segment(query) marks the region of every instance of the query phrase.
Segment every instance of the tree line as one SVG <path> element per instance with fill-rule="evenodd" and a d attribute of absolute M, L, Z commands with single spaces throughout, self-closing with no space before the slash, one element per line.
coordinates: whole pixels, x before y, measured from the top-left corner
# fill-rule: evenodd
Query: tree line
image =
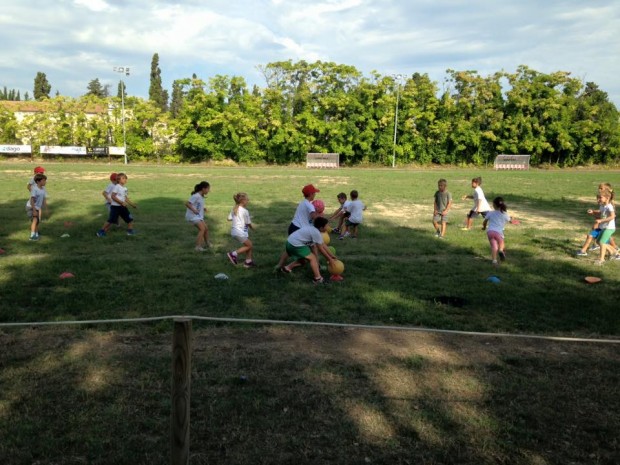
<path fill-rule="evenodd" d="M 162 87 L 159 57 L 155 53 L 151 66 L 151 81 L 148 100 L 125 95 L 127 152 L 132 159 L 175 161 L 231 160 L 242 163 L 303 163 L 307 152 L 338 152 L 343 164 L 391 164 L 394 157 L 398 164 L 490 164 L 497 154 L 529 154 L 533 165 L 548 164 L 563 166 L 618 163 L 620 159 L 620 114 L 605 92 L 592 82 L 583 82 L 564 71 L 542 73 L 523 65 L 513 72 L 500 71 L 485 77 L 472 70 L 448 70 L 441 86 L 426 74 L 414 73 L 408 76 L 382 75 L 376 72 L 366 76 L 352 66 L 327 62 L 285 61 L 259 66 L 266 85 L 249 87 L 242 77 L 217 75 L 205 81 L 197 76 L 174 81 L 170 100 Z M 102 90 L 91 81 L 87 95 L 78 99 L 58 97 L 46 99 L 51 111 L 30 117 L 18 124 L 0 110 L 0 137 L 2 144 L 25 137 L 44 140 L 44 145 L 109 145 L 118 142 L 122 136 L 120 107 L 121 83 L 116 97 L 89 90 Z M 110 107 L 112 112 L 94 119 L 86 119 L 80 112 L 86 104 L 97 102 Z"/>

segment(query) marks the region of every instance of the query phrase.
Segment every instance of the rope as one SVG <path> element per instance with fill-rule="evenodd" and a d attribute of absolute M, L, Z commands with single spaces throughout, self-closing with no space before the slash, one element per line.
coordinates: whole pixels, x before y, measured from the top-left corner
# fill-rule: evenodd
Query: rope
<path fill-rule="evenodd" d="M 150 322 L 168 320 L 187 319 L 203 321 L 234 323 L 239 323 L 300 326 L 334 327 L 341 328 L 379 330 L 390 330 L 458 335 L 492 337 L 511 338 L 531 339 L 560 342 L 577 342 L 615 344 L 620 344 L 620 339 L 608 339 L 584 338 L 522 334 L 501 333 L 435 329 L 431 328 L 381 325 L 372 325 L 322 322 L 275 320 L 217 317 L 210 317 L 186 315 L 168 315 L 170 316 L 119 319 L 36 322 L 0 323 L 0 328 L 55 326 L 130 323 Z"/>

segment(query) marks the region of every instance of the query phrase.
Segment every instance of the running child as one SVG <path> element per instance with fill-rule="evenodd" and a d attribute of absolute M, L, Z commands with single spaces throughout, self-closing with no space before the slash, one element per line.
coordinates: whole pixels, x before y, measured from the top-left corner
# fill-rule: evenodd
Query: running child
<path fill-rule="evenodd" d="M 447 181 L 441 178 L 438 182 L 438 189 L 434 196 L 434 204 L 433 225 L 435 229 L 435 235 L 440 238 L 445 237 L 448 220 L 448 213 L 452 205 L 452 196 L 447 190 Z"/>
<path fill-rule="evenodd" d="M 511 218 L 507 213 L 507 207 L 502 197 L 496 197 L 493 201 L 494 210 L 487 213 L 483 222 L 482 229 L 483 230 L 487 229 L 487 235 L 491 248 L 492 262 L 493 266 L 498 264 L 497 258 L 499 257 L 502 261 L 506 259 L 505 251 L 504 232 L 505 224 L 509 222 Z"/>
<path fill-rule="evenodd" d="M 227 253 L 228 258 L 233 265 L 237 265 L 240 254 L 245 254 L 245 260 L 243 266 L 246 268 L 251 268 L 256 266 L 253 260 L 253 245 L 248 234 L 249 229 L 254 229 L 252 224 L 250 215 L 246 207 L 249 202 L 249 196 L 245 193 L 241 192 L 232 196 L 236 204 L 228 216 L 228 221 L 232 221 L 231 236 L 239 242 L 242 246 L 237 249 Z"/>
<path fill-rule="evenodd" d="M 365 203 L 358 199 L 358 191 L 353 189 L 350 193 L 351 199 L 346 209 L 344 225 L 344 228 L 339 238 L 341 240 L 348 236 L 352 238 L 357 238 L 359 225 L 363 222 L 363 213 L 366 209 Z"/>
<path fill-rule="evenodd" d="M 590 250 L 594 251 L 601 248 L 595 244 L 596 242 L 600 236 L 602 231 L 600 227 L 595 223 L 592 227 L 591 231 L 586 235 L 586 239 L 581 249 L 576 252 L 575 255 L 580 256 L 586 256 L 589 254 L 587 252 L 592 242 L 595 241 L 595 243 Z M 601 208 L 601 195 L 600 192 L 597 196 L 597 203 L 599 207 L 598 210 L 588 209 L 586 213 L 594 216 L 598 216 Z"/>
<path fill-rule="evenodd" d="M 128 189 L 125 187 L 128 179 L 126 174 L 122 173 L 118 173 L 116 178 L 117 182 L 110 194 L 111 204 L 109 217 L 100 230 L 96 233 L 98 237 L 105 237 L 111 225 L 112 224 L 117 224 L 119 216 L 124 220 L 127 225 L 127 235 L 134 236 L 135 232 L 133 228 L 133 218 L 127 207 L 128 205 L 137 210 L 137 205 L 130 200 L 128 196 Z"/>
<path fill-rule="evenodd" d="M 323 238 L 321 233 L 325 231 L 328 221 L 325 217 L 318 217 L 313 220 L 313 225 L 307 225 L 295 231 L 289 235 L 285 248 L 285 251 L 278 264 L 277 269 L 284 273 L 291 273 L 294 268 L 301 266 L 309 262 L 314 276 L 312 281 L 316 284 L 324 283 L 324 278 L 320 275 L 318 255 L 319 251 L 330 262 L 335 259 L 323 242 Z M 285 266 L 285 264 L 289 257 L 296 260 Z"/>
<path fill-rule="evenodd" d="M 610 202 L 613 207 L 615 212 L 615 192 L 610 183 L 601 183 L 598 187 L 598 192 L 600 193 L 605 190 L 609 192 L 611 196 L 611 200 Z M 620 249 L 618 249 L 617 245 L 613 236 L 610 239 L 610 244 L 616 251 L 615 259 L 620 261 Z"/>
<path fill-rule="evenodd" d="M 46 192 L 45 187 L 47 179 L 46 175 L 38 172 L 34 177 L 35 184 L 30 188 L 30 198 L 26 205 L 26 212 L 31 219 L 30 232 L 30 241 L 39 241 L 39 226 L 41 219 L 41 214 L 43 207 L 46 203 Z"/>
<path fill-rule="evenodd" d="M 473 225 L 474 218 L 481 214 L 484 218 L 486 214 L 490 209 L 490 205 L 486 199 L 483 191 L 481 187 L 482 181 L 481 177 L 472 178 L 471 186 L 474 190 L 473 195 L 464 195 L 461 200 L 472 199 L 474 200 L 473 206 L 466 218 L 466 226 L 460 229 L 465 230 L 469 230 Z"/>
<path fill-rule="evenodd" d="M 345 220 L 350 214 L 346 211 L 350 203 L 347 199 L 346 193 L 342 192 L 337 195 L 337 199 L 339 203 L 339 206 L 329 218 L 330 221 L 335 218 L 338 218 L 338 226 L 331 231 L 336 234 L 340 234 Z"/>
<path fill-rule="evenodd" d="M 105 205 L 108 211 L 108 217 L 109 215 L 111 203 L 111 199 L 110 195 L 117 183 L 116 176 L 117 178 L 117 173 L 111 173 L 110 178 L 109 176 L 110 182 L 107 186 L 102 192 L 102 194 L 105 200 Z M 118 220 L 116 224 L 117 226 L 119 225 Z"/>
<path fill-rule="evenodd" d="M 205 221 L 204 216 L 207 211 L 204 197 L 210 192 L 210 185 L 207 181 L 203 181 L 195 186 L 188 201 L 185 203 L 186 209 L 185 219 L 198 229 L 195 246 L 195 250 L 199 252 L 204 252 L 206 247 L 210 247 L 208 226 Z"/>
<path fill-rule="evenodd" d="M 613 192 L 605 190 L 600 194 L 601 198 L 601 207 L 599 211 L 599 216 L 595 221 L 595 228 L 600 226 L 601 232 L 599 239 L 600 249 L 600 254 L 599 259 L 595 261 L 595 264 L 600 265 L 604 263 L 607 252 L 612 256 L 614 255 L 616 251 L 610 244 L 610 240 L 615 231 L 615 209 L 612 203 Z"/>

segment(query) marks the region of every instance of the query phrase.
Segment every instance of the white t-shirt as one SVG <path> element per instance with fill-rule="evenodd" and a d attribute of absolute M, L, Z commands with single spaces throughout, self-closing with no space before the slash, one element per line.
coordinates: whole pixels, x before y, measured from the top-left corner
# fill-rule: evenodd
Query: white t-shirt
<path fill-rule="evenodd" d="M 125 201 L 127 197 L 127 193 L 128 189 L 120 184 L 116 184 L 110 193 L 111 203 L 112 206 L 121 206 L 121 203 L 115 201 L 111 195 L 116 194 L 117 199 L 121 202 Z"/>
<path fill-rule="evenodd" d="M 480 213 L 485 212 L 491 210 L 490 206 L 488 202 L 485 197 L 484 193 L 481 187 L 477 186 L 474 190 L 473 196 L 474 204 L 472 210 L 476 211 Z M 478 204 L 480 200 L 480 207 L 478 210 Z"/>
<path fill-rule="evenodd" d="M 610 202 L 606 205 L 601 205 L 600 212 L 600 218 L 603 219 L 609 217 L 612 212 L 615 212 L 614 206 Z M 600 229 L 616 229 L 615 222 L 615 217 L 612 221 L 600 223 Z"/>
<path fill-rule="evenodd" d="M 321 233 L 318 229 L 313 226 L 305 226 L 294 232 L 288 237 L 288 241 L 292 246 L 296 247 L 300 247 L 305 245 L 310 246 L 316 244 L 323 244 L 323 238 Z"/>
<path fill-rule="evenodd" d="M 251 223 L 251 219 L 249 211 L 245 208 L 239 205 L 236 216 L 233 209 L 229 214 L 228 219 L 232 221 L 231 232 L 232 237 L 248 237 L 248 227 Z"/>
<path fill-rule="evenodd" d="M 107 187 L 104 190 L 104 191 L 107 196 L 107 198 L 111 199 L 111 193 L 116 184 L 112 183 L 109 183 Z M 111 202 L 106 201 L 105 203 L 107 204 Z"/>
<path fill-rule="evenodd" d="M 37 210 L 41 210 L 43 206 L 46 196 L 46 192 L 44 188 L 41 188 L 35 184 L 32 187 L 30 193 L 30 197 L 35 199 L 35 207 Z M 32 209 L 31 199 L 27 200 L 26 209 Z"/>
<path fill-rule="evenodd" d="M 359 224 L 363 222 L 363 211 L 365 207 L 364 203 L 361 200 L 357 199 L 355 200 L 351 200 L 347 206 L 347 210 L 350 214 L 349 218 L 349 222 Z"/>
<path fill-rule="evenodd" d="M 309 200 L 305 199 L 298 204 L 295 214 L 293 218 L 292 223 L 296 226 L 300 228 L 307 226 L 312 224 L 311 214 L 316 211 L 314 206 Z"/>
<path fill-rule="evenodd" d="M 186 207 L 186 212 L 185 219 L 191 222 L 200 221 L 204 221 L 204 211 L 205 201 L 204 197 L 200 192 L 196 192 L 190 196 L 188 201 L 192 206 L 198 213 L 196 214 L 190 209 Z"/>
<path fill-rule="evenodd" d="M 494 210 L 488 212 L 485 217 L 485 220 L 487 220 L 487 231 L 492 231 L 497 232 L 503 237 L 504 225 L 512 219 L 507 213 L 500 210 Z"/>

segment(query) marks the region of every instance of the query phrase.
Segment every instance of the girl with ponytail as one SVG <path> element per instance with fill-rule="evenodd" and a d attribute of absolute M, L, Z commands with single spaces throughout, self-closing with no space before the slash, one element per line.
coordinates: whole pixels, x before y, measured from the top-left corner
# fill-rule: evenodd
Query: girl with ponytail
<path fill-rule="evenodd" d="M 210 247 L 209 236 L 209 231 L 204 219 L 204 216 L 207 210 L 205 206 L 205 202 L 204 198 L 210 190 L 210 185 L 207 181 L 203 181 L 196 185 L 195 185 L 193 190 L 189 199 L 185 204 L 186 208 L 186 212 L 185 219 L 198 229 L 198 233 L 196 239 L 195 250 L 199 252 L 204 252 L 206 247 Z"/>

